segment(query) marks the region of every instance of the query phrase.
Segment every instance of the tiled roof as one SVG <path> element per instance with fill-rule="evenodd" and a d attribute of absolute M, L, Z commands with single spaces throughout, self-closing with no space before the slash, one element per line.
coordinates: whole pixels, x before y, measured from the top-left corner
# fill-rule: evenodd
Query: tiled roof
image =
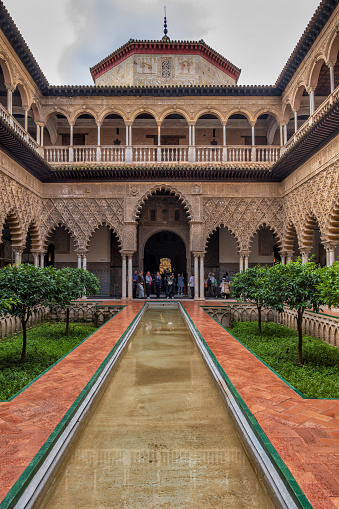
<path fill-rule="evenodd" d="M 145 52 L 153 52 L 164 51 L 168 53 L 179 51 L 177 50 L 197 53 L 217 64 L 222 69 L 229 74 L 237 81 L 240 74 L 241 70 L 224 57 L 209 46 L 203 40 L 197 41 L 157 40 L 138 40 L 130 39 L 127 43 L 109 55 L 94 66 L 90 68 L 93 79 L 110 69 L 129 56 L 136 52 L 140 53 Z"/>

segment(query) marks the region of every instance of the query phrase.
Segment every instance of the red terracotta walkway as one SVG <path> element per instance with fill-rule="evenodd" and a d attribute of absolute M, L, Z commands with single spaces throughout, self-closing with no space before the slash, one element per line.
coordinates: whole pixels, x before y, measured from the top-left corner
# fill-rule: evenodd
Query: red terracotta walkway
<path fill-rule="evenodd" d="M 196 304 L 196 303 L 187 301 L 183 303 L 191 318 L 252 413 L 291 472 L 315 509 L 332 509 L 339 508 L 339 400 L 317 400 L 303 399 L 285 384 L 246 349 L 212 319 Z"/>
<path fill-rule="evenodd" d="M 54 367 L 10 402 L 0 403 L 0 500 L 2 500 L 20 476 L 36 454 L 104 360 L 125 330 L 142 307 L 143 302 L 132 302 Z M 120 300 L 109 304 L 122 304 Z"/>
<path fill-rule="evenodd" d="M 293 475 L 315 509 L 339 509 L 339 400 L 305 400 L 286 385 L 202 310 L 196 301 L 182 301 L 185 307 L 200 332 L 207 342 L 234 385 Z M 28 465 L 84 387 L 141 308 L 143 301 L 136 301 L 131 303 L 69 355 L 12 401 L 0 403 L 0 500 L 4 497 Z M 109 304 L 121 304 L 121 300 L 113 302 Z"/>

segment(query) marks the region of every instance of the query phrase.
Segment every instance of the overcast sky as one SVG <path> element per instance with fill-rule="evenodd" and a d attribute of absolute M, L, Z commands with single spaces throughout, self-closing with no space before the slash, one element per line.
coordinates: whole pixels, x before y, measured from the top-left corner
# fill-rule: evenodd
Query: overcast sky
<path fill-rule="evenodd" d="M 165 2 L 167 11 L 168 35 L 172 40 L 202 40 L 242 70 L 238 84 L 273 85 L 319 4 L 320 0 L 167 0 L 163 2 L 157 0 L 4 0 L 5 5 L 49 82 L 53 85 L 94 84 L 88 69 L 131 39 L 161 39 L 163 35 L 163 7 Z"/>

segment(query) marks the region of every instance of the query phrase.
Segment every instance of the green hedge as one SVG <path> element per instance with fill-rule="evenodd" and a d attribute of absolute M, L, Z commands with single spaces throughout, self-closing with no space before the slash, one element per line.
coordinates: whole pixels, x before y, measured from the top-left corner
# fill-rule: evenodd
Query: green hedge
<path fill-rule="evenodd" d="M 22 335 L 19 334 L 0 341 L 0 400 L 6 400 L 24 387 L 71 350 L 92 333 L 96 330 L 92 325 L 71 323 L 69 336 L 65 336 L 65 323 L 46 323 L 29 330 L 27 334 L 27 354 L 25 362 L 20 362 L 22 343 Z"/>
<path fill-rule="evenodd" d="M 297 332 L 284 326 L 270 322 L 264 324 L 262 334 L 258 335 L 258 322 L 238 322 L 232 324 L 230 332 L 254 353 L 294 387 L 309 398 L 339 398 L 339 348 L 326 344 L 322 340 L 309 336 L 304 336 L 303 343 L 304 361 L 302 365 L 298 364 L 298 337 Z"/>

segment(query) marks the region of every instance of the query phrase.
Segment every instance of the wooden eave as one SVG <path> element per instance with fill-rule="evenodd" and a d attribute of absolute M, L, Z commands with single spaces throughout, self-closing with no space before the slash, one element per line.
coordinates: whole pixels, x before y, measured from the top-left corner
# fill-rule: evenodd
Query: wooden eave
<path fill-rule="evenodd" d="M 284 180 L 289 175 L 295 171 L 301 165 L 309 159 L 318 151 L 332 139 L 339 134 L 339 103 L 337 103 L 315 124 L 311 126 L 302 138 L 281 156 L 279 160 L 271 167 L 271 173 L 272 177 L 280 181 Z"/>

